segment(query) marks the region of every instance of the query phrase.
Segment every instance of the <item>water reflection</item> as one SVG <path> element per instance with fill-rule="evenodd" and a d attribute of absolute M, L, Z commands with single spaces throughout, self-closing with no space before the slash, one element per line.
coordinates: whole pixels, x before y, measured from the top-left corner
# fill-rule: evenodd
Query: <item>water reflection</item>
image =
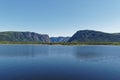
<path fill-rule="evenodd" d="M 110 63 L 111 60 L 111 62 L 116 61 L 116 62 L 119 60 L 116 60 L 120 58 L 120 47 L 118 46 L 75 46 L 74 49 L 73 56 L 77 59 L 79 59 L 79 61 L 86 62 L 96 62 L 94 63 L 99 62 Z"/>
<path fill-rule="evenodd" d="M 0 45 L 0 56 L 14 57 L 23 57 L 21 56 L 30 57 L 34 57 L 38 55 L 48 55 L 48 47 L 47 46 L 43 46 L 31 45 Z"/>
<path fill-rule="evenodd" d="M 91 52 L 79 52 L 75 53 L 75 55 L 76 57 L 81 59 L 82 58 L 94 58 L 100 56 L 98 54 Z"/>
<path fill-rule="evenodd" d="M 16 57 L 24 57 L 22 56 L 28 57 L 32 57 L 44 55 L 47 56 L 51 56 L 49 55 L 54 56 L 52 55 L 60 57 L 61 56 L 66 56 L 64 57 L 72 56 L 76 58 L 83 59 L 89 59 L 102 57 L 115 56 L 119 57 L 120 55 L 120 47 L 115 47 L 111 46 L 113 47 L 107 46 L 51 46 L 45 45 L 47 46 L 43 45 L 0 45 L 0 56 Z"/>
<path fill-rule="evenodd" d="M 108 46 L 57 46 L 29 45 L 0 45 L 0 80 L 119 80 L 120 78 L 120 58 L 116 57 L 120 55 L 120 47 Z M 18 58 L 13 58 L 13 57 L 17 57 Z M 31 58 L 26 58 L 26 57 L 30 57 Z M 104 57 L 104 61 L 102 60 Z M 97 60 L 97 62 L 95 61 L 93 60 Z M 21 58 L 24 57 L 25 55 L 25 58 Z M 105 62 L 106 60 L 107 62 L 107 63 Z M 80 61 L 81 59 L 81 63 Z"/>
<path fill-rule="evenodd" d="M 81 46 L 78 46 L 74 48 L 74 52 L 75 51 L 73 55 L 77 58 L 82 59 L 87 59 L 96 58 L 97 56 L 97 58 L 101 56 L 103 55 L 101 54 L 103 53 L 99 52 L 99 48 L 95 47 L 90 46 L 92 47 L 87 46 L 89 47 L 84 46 L 80 47 Z"/>

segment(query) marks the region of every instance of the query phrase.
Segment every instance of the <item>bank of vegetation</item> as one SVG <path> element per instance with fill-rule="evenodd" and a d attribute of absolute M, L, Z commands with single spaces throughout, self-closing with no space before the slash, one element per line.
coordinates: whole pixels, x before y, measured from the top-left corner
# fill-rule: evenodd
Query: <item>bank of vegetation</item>
<path fill-rule="evenodd" d="M 4 41 L 0 41 L 0 44 L 36 44 L 49 45 L 120 45 L 120 42 L 62 42 L 50 43 L 36 42 L 12 42 Z"/>

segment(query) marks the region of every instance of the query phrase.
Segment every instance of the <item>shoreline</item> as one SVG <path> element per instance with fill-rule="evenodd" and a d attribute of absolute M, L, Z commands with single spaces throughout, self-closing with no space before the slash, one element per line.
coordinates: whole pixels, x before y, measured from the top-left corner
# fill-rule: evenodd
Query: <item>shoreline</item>
<path fill-rule="evenodd" d="M 38 44 L 45 45 L 66 45 L 70 46 L 74 45 L 72 46 L 77 45 L 81 45 L 79 46 L 86 45 L 120 45 L 120 42 L 62 42 L 58 43 L 60 42 L 56 43 L 48 43 L 34 42 L 9 42 L 3 41 L 5 42 L 0 42 L 0 44 L 35 44 L 40 45 Z"/>

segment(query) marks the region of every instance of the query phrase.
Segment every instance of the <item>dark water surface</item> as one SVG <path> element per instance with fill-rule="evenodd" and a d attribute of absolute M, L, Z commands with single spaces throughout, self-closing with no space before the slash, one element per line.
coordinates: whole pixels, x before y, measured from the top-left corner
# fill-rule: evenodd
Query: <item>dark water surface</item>
<path fill-rule="evenodd" d="M 120 80 L 120 46 L 58 46 L 38 45 L 0 45 L 0 80 Z"/>

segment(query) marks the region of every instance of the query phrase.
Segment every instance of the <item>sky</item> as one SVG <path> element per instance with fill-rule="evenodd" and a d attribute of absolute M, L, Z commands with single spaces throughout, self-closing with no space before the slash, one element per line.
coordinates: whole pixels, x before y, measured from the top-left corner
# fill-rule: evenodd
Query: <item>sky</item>
<path fill-rule="evenodd" d="M 50 36 L 72 36 L 76 31 L 81 30 L 86 30 L 86 29 L 90 30 L 94 30 L 112 33 L 116 32 L 120 32 L 120 0 L 0 0 L 0 31 L 27 31 L 34 32 L 42 34 L 47 34 Z"/>

